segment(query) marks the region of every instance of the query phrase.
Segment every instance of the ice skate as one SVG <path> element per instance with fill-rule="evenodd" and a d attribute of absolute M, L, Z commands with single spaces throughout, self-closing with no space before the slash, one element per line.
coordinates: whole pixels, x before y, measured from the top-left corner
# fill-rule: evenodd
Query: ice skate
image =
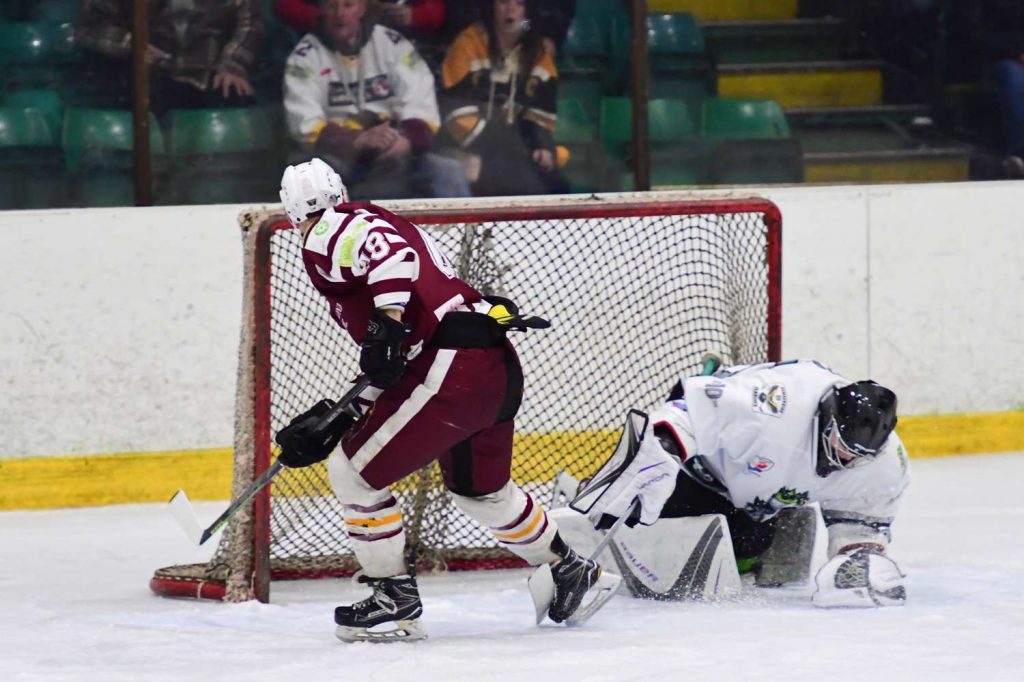
<path fill-rule="evenodd" d="M 340 606 L 335 609 L 336 635 L 340 640 L 347 642 L 369 641 L 374 642 L 411 641 L 426 638 L 426 628 L 418 621 L 422 613 L 422 606 L 415 579 L 408 575 L 386 578 L 359 577 L 359 581 L 373 585 L 373 594 L 365 599 L 347 606 Z"/>
<path fill-rule="evenodd" d="M 593 560 L 583 558 L 571 549 L 567 549 L 565 556 L 556 562 L 539 567 L 530 579 L 530 589 L 537 607 L 538 625 L 546 616 L 556 623 L 565 622 L 569 626 L 582 624 L 601 608 L 617 591 L 622 580 L 620 576 L 606 572 Z M 589 598 L 584 604 L 584 599 L 589 593 Z"/>

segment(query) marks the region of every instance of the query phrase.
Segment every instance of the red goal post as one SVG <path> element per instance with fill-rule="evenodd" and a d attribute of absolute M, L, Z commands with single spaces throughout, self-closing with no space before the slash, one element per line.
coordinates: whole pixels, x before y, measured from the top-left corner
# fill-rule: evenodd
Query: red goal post
<path fill-rule="evenodd" d="M 512 337 L 523 363 L 527 387 L 517 423 L 513 477 L 544 503 L 549 501 L 554 475 L 561 470 L 584 476 L 609 454 L 628 408 L 650 409 L 662 401 L 677 378 L 698 372 L 702 353 L 716 349 L 729 364 L 781 360 L 781 215 L 776 205 L 762 198 L 699 199 L 675 193 L 386 204 L 428 231 L 452 260 L 461 277 L 485 293 L 510 296 L 524 311 L 551 319 L 552 329 Z M 357 347 L 330 318 L 324 300 L 313 289 L 302 266 L 297 233 L 279 211 L 249 211 L 239 217 L 243 235 L 243 317 L 236 398 L 235 460 L 232 489 L 234 498 L 272 462 L 273 433 L 321 398 L 341 396 L 357 370 Z M 350 575 L 357 567 L 344 534 L 340 502 L 332 495 L 324 464 L 299 470 L 284 470 L 227 528 L 210 563 L 160 568 L 149 583 L 156 594 L 233 600 L 269 599 L 270 580 Z M 523 565 L 451 504 L 434 465 L 392 486 L 403 506 L 410 564 L 421 570 L 505 567 Z"/>

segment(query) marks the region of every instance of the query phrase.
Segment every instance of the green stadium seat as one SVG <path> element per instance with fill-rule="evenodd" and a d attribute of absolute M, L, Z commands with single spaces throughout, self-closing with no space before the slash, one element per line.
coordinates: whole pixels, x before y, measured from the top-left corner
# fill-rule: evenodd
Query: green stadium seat
<path fill-rule="evenodd" d="M 132 112 L 123 110 L 71 108 L 65 114 L 62 142 L 66 166 L 72 181 L 72 200 L 76 205 L 93 206 L 125 206 L 134 204 L 134 150 Z M 159 177 L 165 165 L 165 151 L 163 135 L 155 116 L 150 114 L 149 122 L 153 177 Z"/>
<path fill-rule="evenodd" d="M 568 164 L 562 169 L 570 184 L 571 191 L 580 194 L 605 190 L 607 163 L 598 143 L 596 119 L 580 100 L 564 97 L 559 99 L 557 107 L 558 120 L 554 134 L 555 143 L 565 147 L 570 154 Z"/>
<path fill-rule="evenodd" d="M 714 140 L 734 138 L 751 139 L 782 139 L 790 137 L 789 126 L 781 106 L 773 100 L 763 100 L 715 97 L 706 99 L 703 104 L 703 134 L 706 138 Z"/>
<path fill-rule="evenodd" d="M 577 15 L 570 26 L 564 42 L 559 52 L 557 63 L 560 92 L 564 96 L 582 100 L 588 111 L 592 111 L 595 119 L 600 100 L 614 85 L 611 48 L 607 31 L 601 22 L 595 17 Z"/>
<path fill-rule="evenodd" d="M 716 93 L 717 77 L 707 50 L 703 31 L 691 13 L 651 15 L 647 18 L 650 62 L 650 93 L 653 98 L 679 98 L 686 101 L 692 117 L 699 120 L 703 99 Z"/>
<path fill-rule="evenodd" d="M 42 23 L 20 22 L 0 23 L 0 79 L 7 90 L 35 87 L 58 87 L 63 80 L 65 68 L 77 58 L 78 54 L 73 41 L 73 26 Z"/>
<path fill-rule="evenodd" d="M 26 109 L 30 108 L 39 110 L 43 115 L 50 129 L 54 135 L 62 128 L 64 105 L 58 92 L 52 89 L 32 89 L 16 91 L 8 95 L 5 101 L 5 106 Z"/>
<path fill-rule="evenodd" d="M 702 132 L 705 138 L 714 143 L 714 150 L 710 168 L 710 181 L 715 184 L 759 184 L 798 183 L 804 180 L 804 168 L 802 150 L 798 141 L 792 138 L 783 110 L 776 101 L 732 98 L 709 98 L 704 104 Z"/>
<path fill-rule="evenodd" d="M 57 24 L 68 24 L 72 25 L 76 22 L 79 11 L 80 0 L 38 0 L 32 9 L 32 19 L 37 22 Z"/>
<path fill-rule="evenodd" d="M 171 151 L 175 172 L 176 199 L 184 203 L 238 203 L 276 200 L 281 160 L 276 129 L 266 107 L 182 110 L 171 111 L 170 120 Z"/>
<path fill-rule="evenodd" d="M 0 209 L 46 208 L 64 205 L 64 185 L 61 175 L 61 161 L 59 149 L 55 143 L 55 135 L 42 112 L 36 108 L 0 107 Z"/>
<path fill-rule="evenodd" d="M 707 163 L 707 145 L 702 142 L 685 102 L 679 99 L 653 99 L 648 101 L 648 130 L 651 148 L 649 152 L 652 185 L 690 185 L 704 183 Z M 601 142 L 605 152 L 620 169 L 623 188 L 632 187 L 630 148 L 632 137 L 632 103 L 628 98 L 615 97 L 602 100 L 600 131 Z"/>

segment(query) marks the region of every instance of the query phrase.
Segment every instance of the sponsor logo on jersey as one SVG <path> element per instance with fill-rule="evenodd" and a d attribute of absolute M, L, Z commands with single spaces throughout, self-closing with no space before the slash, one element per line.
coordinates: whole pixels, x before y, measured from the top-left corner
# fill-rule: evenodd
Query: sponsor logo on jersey
<path fill-rule="evenodd" d="M 785 387 L 778 384 L 753 388 L 752 409 L 758 413 L 778 418 L 784 413 L 787 402 L 787 397 Z"/>
<path fill-rule="evenodd" d="M 703 390 L 706 397 L 714 403 L 717 408 L 717 401 L 721 398 L 724 393 L 725 388 L 725 384 L 719 381 L 711 381 L 705 385 Z"/>
<path fill-rule="evenodd" d="M 756 456 L 747 464 L 747 473 L 758 475 L 770 469 L 774 466 L 774 462 L 767 458 L 760 456 Z"/>

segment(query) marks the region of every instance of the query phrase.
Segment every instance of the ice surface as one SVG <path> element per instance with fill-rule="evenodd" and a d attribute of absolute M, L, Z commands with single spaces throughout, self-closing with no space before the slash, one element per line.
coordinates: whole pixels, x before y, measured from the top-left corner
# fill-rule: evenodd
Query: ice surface
<path fill-rule="evenodd" d="M 417 682 L 512 680 L 574 682 L 676 680 L 802 680 L 873 682 L 887 680 L 1024 680 L 1024 453 L 913 461 L 913 482 L 895 526 L 891 553 L 908 574 L 909 605 L 901 608 L 857 611 L 824 611 L 813 608 L 803 593 L 750 589 L 739 602 L 724 604 L 660 604 L 618 597 L 581 629 L 535 626 L 524 570 L 422 577 L 420 582 L 430 639 L 412 644 L 343 644 L 333 637 L 332 607 L 363 595 L 365 589 L 346 579 L 273 584 L 272 604 L 227 604 L 158 598 L 146 587 L 154 567 L 201 560 L 214 548 L 191 548 L 164 505 L 138 505 L 69 510 L 0 513 L 0 680 L 62 680 L 114 682 L 120 680 L 370 681 Z M 226 503 L 196 504 L 204 524 L 216 517 Z"/>

